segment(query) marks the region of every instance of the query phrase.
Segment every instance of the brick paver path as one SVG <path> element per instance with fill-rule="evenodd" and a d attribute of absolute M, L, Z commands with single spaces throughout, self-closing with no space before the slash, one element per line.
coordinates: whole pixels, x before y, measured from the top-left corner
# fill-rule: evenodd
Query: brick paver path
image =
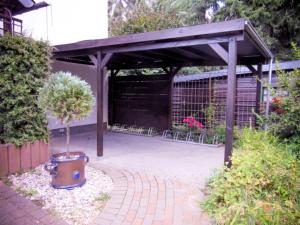
<path fill-rule="evenodd" d="M 113 178 L 114 182 L 114 189 L 111 194 L 111 198 L 108 202 L 98 218 L 94 222 L 95 225 L 203 225 L 210 224 L 208 217 L 199 209 L 199 201 L 201 193 L 199 189 L 173 180 L 166 179 L 162 179 L 157 176 L 148 175 L 135 172 L 131 172 L 124 170 L 118 170 L 94 163 L 89 165 L 95 168 L 99 169 L 103 171 Z"/>
<path fill-rule="evenodd" d="M 199 209 L 199 201 L 201 197 L 201 193 L 197 187 L 193 187 L 173 180 L 160 178 L 157 176 L 142 174 L 138 172 L 132 172 L 125 170 L 120 170 L 101 165 L 98 163 L 90 163 L 89 165 L 95 168 L 103 171 L 113 179 L 114 183 L 114 188 L 111 194 L 111 198 L 107 203 L 101 213 L 91 225 L 210 225 L 208 217 Z M 15 192 L 0 181 L 0 225 L 32 225 L 36 224 L 47 225 L 66 225 L 67 223 L 51 215 L 48 211 L 43 209 Z"/>
<path fill-rule="evenodd" d="M 0 225 L 32 225 L 36 224 L 43 225 L 68 225 L 65 222 L 53 216 L 47 211 L 36 205 L 29 200 L 21 196 L 0 181 Z"/>

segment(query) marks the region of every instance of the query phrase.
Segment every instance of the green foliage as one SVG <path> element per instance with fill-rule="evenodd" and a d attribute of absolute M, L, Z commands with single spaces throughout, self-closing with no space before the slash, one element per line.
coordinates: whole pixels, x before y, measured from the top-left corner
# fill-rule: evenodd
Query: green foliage
<path fill-rule="evenodd" d="M 156 30 L 184 25 L 190 25 L 206 23 L 213 21 L 221 21 L 239 18 L 246 18 L 249 20 L 271 48 L 272 52 L 276 53 L 280 59 L 288 59 L 290 51 L 290 43 L 293 42 L 300 44 L 300 1 L 278 0 L 186 0 L 153 0 L 149 1 L 145 0 L 109 0 L 109 13 L 110 35 L 115 35 Z M 126 4 L 121 3 L 126 1 Z"/>
<path fill-rule="evenodd" d="M 272 105 L 274 110 L 267 118 L 263 117 L 262 121 L 266 124 L 268 128 L 273 134 L 277 136 L 284 142 L 288 144 L 290 150 L 297 155 L 300 156 L 300 70 L 298 69 L 288 72 L 279 69 L 277 70 L 278 84 L 278 88 L 272 91 L 274 96 Z M 295 56 L 300 60 L 300 49 L 293 45 Z"/>
<path fill-rule="evenodd" d="M 17 187 L 16 189 L 16 193 L 17 192 L 21 194 L 26 197 L 30 197 L 29 198 L 34 196 L 38 194 L 38 191 L 34 189 L 24 189 L 20 187 Z"/>
<path fill-rule="evenodd" d="M 110 200 L 111 196 L 107 193 L 104 193 L 100 195 L 100 196 L 95 198 L 95 201 L 100 202 L 108 202 L 106 201 Z"/>
<path fill-rule="evenodd" d="M 279 58 L 284 59 L 289 58 L 290 48 L 290 43 L 293 42 L 300 44 L 300 5 L 300 1 L 280 0 L 223 0 L 225 6 L 216 11 L 214 16 L 214 20 L 221 21 L 239 18 L 246 18 L 249 20 L 271 48 L 272 52 L 276 53 Z"/>
<path fill-rule="evenodd" d="M 87 116 L 91 111 L 95 102 L 90 86 L 87 83 L 76 76 L 72 76 L 70 72 L 60 72 L 53 74 L 49 80 L 40 91 L 39 100 L 39 104 L 45 111 L 49 111 L 64 124 L 68 124 L 74 120 L 79 120 Z"/>
<path fill-rule="evenodd" d="M 175 12 L 168 12 L 161 10 L 155 10 L 151 7 L 146 4 L 141 3 L 134 8 L 132 12 L 130 12 L 125 20 L 113 20 L 110 26 L 110 34 L 113 36 L 145 32 L 154 31 L 169 28 L 178 27 L 183 25 L 179 19 Z"/>
<path fill-rule="evenodd" d="M 6 35 L 0 38 L 0 143 L 10 143 L 18 145 L 28 142 L 33 142 L 37 140 L 48 140 L 47 121 L 46 117 L 38 105 L 37 96 L 39 87 L 41 88 L 50 71 L 50 60 L 51 50 L 47 43 L 20 36 L 14 36 Z"/>
<path fill-rule="evenodd" d="M 300 194 L 299 189 L 299 177 L 300 167 L 299 162 L 292 155 L 288 153 L 284 146 L 279 144 L 275 137 L 263 131 L 256 131 L 249 129 L 244 129 L 240 140 L 238 149 L 234 150 L 232 157 L 232 164 L 231 168 L 224 168 L 220 173 L 213 177 L 208 185 L 209 196 L 203 204 L 203 208 L 215 219 L 217 224 L 292 224 L 299 224 L 300 217 L 299 198 Z"/>

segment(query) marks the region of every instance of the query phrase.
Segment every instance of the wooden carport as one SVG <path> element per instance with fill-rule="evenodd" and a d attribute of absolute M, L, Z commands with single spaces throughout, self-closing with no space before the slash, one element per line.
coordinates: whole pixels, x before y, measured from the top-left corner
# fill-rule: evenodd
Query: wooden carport
<path fill-rule="evenodd" d="M 194 66 L 228 66 L 226 110 L 226 140 L 224 162 L 230 162 L 233 141 L 234 113 L 236 82 L 236 65 L 246 65 L 249 69 L 260 77 L 262 64 L 267 62 L 273 58 L 272 54 L 266 45 L 262 40 L 248 21 L 243 19 L 185 27 L 143 33 L 127 35 L 103 39 L 82 41 L 74 43 L 54 46 L 54 58 L 58 60 L 76 63 L 97 65 L 97 156 L 103 156 L 103 96 L 104 74 L 105 69 L 111 70 L 112 78 L 116 76 L 119 71 L 123 69 L 154 68 L 162 68 L 170 77 L 170 86 L 174 76 L 180 68 Z M 257 64 L 257 68 L 252 66 Z M 256 89 L 259 93 L 260 88 Z"/>

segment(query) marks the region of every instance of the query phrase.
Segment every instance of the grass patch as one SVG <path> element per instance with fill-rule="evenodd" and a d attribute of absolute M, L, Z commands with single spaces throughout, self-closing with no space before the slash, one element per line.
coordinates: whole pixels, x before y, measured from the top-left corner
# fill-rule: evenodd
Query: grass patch
<path fill-rule="evenodd" d="M 104 193 L 99 196 L 95 198 L 95 201 L 98 202 L 107 202 L 111 197 L 108 193 Z"/>
<path fill-rule="evenodd" d="M 0 179 L 5 185 L 10 187 L 14 185 L 13 184 L 11 180 L 7 177 L 0 177 Z"/>
<path fill-rule="evenodd" d="M 19 187 L 17 187 L 15 191 L 21 194 L 26 197 L 32 197 L 38 194 L 38 192 L 34 189 L 32 189 L 26 190 Z"/>

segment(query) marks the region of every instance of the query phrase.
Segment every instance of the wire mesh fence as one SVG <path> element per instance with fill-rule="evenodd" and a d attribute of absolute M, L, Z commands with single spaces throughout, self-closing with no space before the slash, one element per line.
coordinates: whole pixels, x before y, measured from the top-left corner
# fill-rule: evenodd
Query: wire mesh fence
<path fill-rule="evenodd" d="M 200 142 L 198 138 L 202 139 L 201 143 L 224 143 L 225 135 L 226 102 L 227 88 L 227 68 L 217 71 L 207 72 L 199 74 L 180 76 L 175 77 L 173 91 L 173 97 L 172 101 L 173 107 L 172 115 L 173 127 L 173 132 L 178 132 L 185 133 L 185 139 L 195 135 L 196 142 Z M 254 112 L 258 110 L 257 105 L 257 95 L 260 95 L 260 90 L 257 89 L 258 80 L 257 77 L 251 74 L 244 74 L 242 67 L 237 67 L 237 74 L 235 106 L 235 123 L 237 127 L 255 126 L 255 116 Z M 188 135 L 191 131 L 194 135 Z"/>

